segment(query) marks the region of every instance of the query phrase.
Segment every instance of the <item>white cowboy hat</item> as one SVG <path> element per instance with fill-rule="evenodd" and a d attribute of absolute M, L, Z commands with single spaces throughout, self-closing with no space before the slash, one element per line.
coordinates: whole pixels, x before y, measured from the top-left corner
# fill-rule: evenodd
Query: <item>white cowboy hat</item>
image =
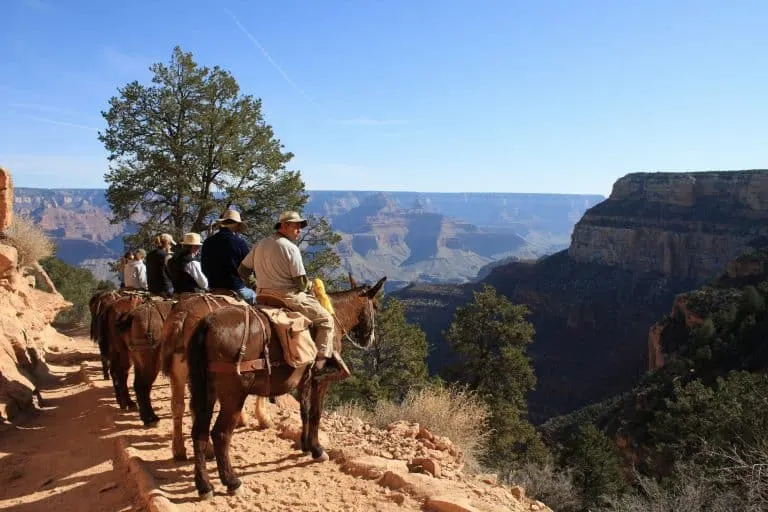
<path fill-rule="evenodd" d="M 197 233 L 186 233 L 183 238 L 182 245 L 194 246 L 198 246 L 202 245 L 201 236 Z"/>
<path fill-rule="evenodd" d="M 276 230 L 279 229 L 281 223 L 285 222 L 290 223 L 300 223 L 302 228 L 306 227 L 308 225 L 308 221 L 300 216 L 299 212 L 291 211 L 286 211 L 281 214 L 278 221 L 274 227 Z"/>
<path fill-rule="evenodd" d="M 232 223 L 232 222 L 244 225 L 247 224 L 241 220 L 241 217 L 239 211 L 228 209 L 222 217 L 216 220 L 215 222 L 220 224 L 225 223 Z"/>

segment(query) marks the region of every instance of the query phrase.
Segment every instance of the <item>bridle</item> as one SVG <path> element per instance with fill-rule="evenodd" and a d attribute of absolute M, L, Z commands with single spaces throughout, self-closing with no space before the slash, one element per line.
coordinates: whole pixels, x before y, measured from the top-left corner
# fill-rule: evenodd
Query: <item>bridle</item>
<path fill-rule="evenodd" d="M 363 346 L 349 336 L 349 331 L 343 328 L 342 323 L 334 312 L 332 316 L 339 328 L 342 332 L 341 339 L 347 341 L 355 347 L 366 351 L 368 347 Z M 371 333 L 375 333 L 376 324 L 375 321 L 375 311 L 373 307 L 373 299 L 366 297 L 366 307 L 369 308 L 369 313 L 371 320 L 372 324 Z"/>

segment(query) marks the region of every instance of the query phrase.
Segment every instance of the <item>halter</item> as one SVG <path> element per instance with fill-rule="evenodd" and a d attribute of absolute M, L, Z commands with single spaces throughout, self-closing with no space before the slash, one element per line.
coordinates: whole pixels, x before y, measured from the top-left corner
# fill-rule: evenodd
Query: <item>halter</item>
<path fill-rule="evenodd" d="M 342 324 L 334 312 L 332 316 L 342 332 L 341 339 L 347 341 L 357 348 L 364 350 L 368 348 L 361 345 L 350 337 L 348 333 L 349 331 L 343 328 Z M 375 333 L 376 324 L 375 321 L 375 311 L 369 311 L 369 312 L 373 326 L 371 331 Z M 366 298 L 366 307 L 373 309 L 372 299 Z"/>

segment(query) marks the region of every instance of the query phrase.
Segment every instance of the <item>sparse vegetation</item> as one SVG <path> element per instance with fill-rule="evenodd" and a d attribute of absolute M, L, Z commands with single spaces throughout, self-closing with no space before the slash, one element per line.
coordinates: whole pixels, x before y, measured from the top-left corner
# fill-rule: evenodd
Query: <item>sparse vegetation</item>
<path fill-rule="evenodd" d="M 489 410 L 481 398 L 475 393 L 464 388 L 454 386 L 448 387 L 436 385 L 422 389 L 410 391 L 400 403 L 384 400 L 378 402 L 372 410 L 353 403 L 341 405 L 336 409 L 339 413 L 357 417 L 379 428 L 384 428 L 395 421 L 402 420 L 418 423 L 430 430 L 433 434 L 447 437 L 464 453 L 468 468 L 476 470 L 480 468 L 479 461 L 486 449 L 489 436 Z"/>
<path fill-rule="evenodd" d="M 32 265 L 52 255 L 55 249 L 54 245 L 44 232 L 30 219 L 23 215 L 15 215 L 12 223 L 4 232 L 5 238 L 4 243 L 14 247 L 18 253 L 18 263 L 20 267 Z"/>
<path fill-rule="evenodd" d="M 577 512 L 583 509 L 579 491 L 574 484 L 572 471 L 558 468 L 551 459 L 539 464 L 529 463 L 503 477 L 510 485 L 520 485 L 526 489 L 526 494 L 543 502 L 557 512 Z"/>
<path fill-rule="evenodd" d="M 70 308 L 59 313 L 54 320 L 54 325 L 67 326 L 84 325 L 90 320 L 90 312 L 88 306 L 89 299 L 96 291 L 114 289 L 114 284 L 109 281 L 98 281 L 89 270 L 72 266 L 54 257 L 49 257 L 40 262 L 42 266 L 56 287 L 58 292 L 67 300 L 73 304 Z"/>

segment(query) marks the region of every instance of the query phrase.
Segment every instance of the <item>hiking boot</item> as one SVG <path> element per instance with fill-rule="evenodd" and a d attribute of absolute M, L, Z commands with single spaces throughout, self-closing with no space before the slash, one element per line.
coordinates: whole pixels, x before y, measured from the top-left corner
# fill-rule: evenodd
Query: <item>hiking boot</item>
<path fill-rule="evenodd" d="M 350 372 L 338 353 L 334 351 L 333 356 L 325 360 L 325 363 L 323 367 L 319 369 L 313 369 L 313 379 L 320 381 L 321 380 L 342 380 L 346 378 L 350 375 Z"/>

